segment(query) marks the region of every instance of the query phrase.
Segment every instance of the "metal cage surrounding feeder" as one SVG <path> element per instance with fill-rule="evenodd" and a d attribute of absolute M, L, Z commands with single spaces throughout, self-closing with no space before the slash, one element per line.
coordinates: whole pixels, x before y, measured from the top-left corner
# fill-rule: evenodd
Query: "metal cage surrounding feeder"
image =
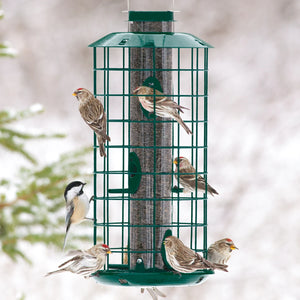
<path fill-rule="evenodd" d="M 111 138 L 111 142 L 105 145 L 107 157 L 103 159 L 99 157 L 95 137 L 94 142 L 94 217 L 94 243 L 101 239 L 110 246 L 114 254 L 109 256 L 105 270 L 94 273 L 94 278 L 101 283 L 126 286 L 191 285 L 200 283 L 210 274 L 215 273 L 211 270 L 203 270 L 188 274 L 177 274 L 165 268 L 161 251 L 163 238 L 167 230 L 178 237 L 191 248 L 206 255 L 207 245 L 207 190 L 203 192 L 184 194 L 174 176 L 173 161 L 175 157 L 184 156 L 188 158 L 196 169 L 195 175 L 201 174 L 206 180 L 207 174 L 207 126 L 208 74 L 208 50 L 211 46 L 193 35 L 173 32 L 173 11 L 147 12 L 129 11 L 129 32 L 112 33 L 91 44 L 94 60 L 94 94 L 102 99 L 107 115 L 107 133 Z M 194 134 L 188 135 L 177 122 L 168 118 L 161 118 L 144 110 L 133 92 L 137 87 L 150 83 L 155 88 L 177 103 L 189 108 L 181 117 Z"/>

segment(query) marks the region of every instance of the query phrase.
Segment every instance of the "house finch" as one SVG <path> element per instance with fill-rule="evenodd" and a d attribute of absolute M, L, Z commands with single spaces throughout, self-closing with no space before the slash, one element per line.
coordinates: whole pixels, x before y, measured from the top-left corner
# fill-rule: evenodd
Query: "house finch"
<path fill-rule="evenodd" d="M 185 193 L 190 192 L 195 192 L 196 186 L 195 181 L 196 183 L 196 178 L 195 174 L 196 172 L 195 168 L 191 165 L 188 159 L 184 157 L 177 157 L 173 162 L 176 166 L 175 173 L 175 177 L 177 180 L 178 168 L 178 164 L 179 166 L 179 183 L 183 186 L 184 190 Z M 199 174 L 197 177 L 197 190 L 201 190 L 205 191 L 205 179 Z M 218 192 L 212 187 L 208 184 L 207 185 L 207 190 L 211 195 L 218 194 Z M 190 173 L 188 174 L 183 174 L 185 173 Z"/>
<path fill-rule="evenodd" d="M 180 105 L 179 105 L 172 100 L 168 98 L 161 92 L 155 89 L 155 113 L 157 116 L 167 118 L 172 118 L 176 120 L 185 130 L 188 134 L 192 134 L 191 130 L 188 127 L 183 121 L 177 111 L 183 112 L 182 109 L 189 109 Z M 145 86 L 141 86 L 136 88 L 133 93 L 137 95 L 140 103 L 144 109 L 151 113 L 154 113 L 154 92 L 153 88 Z"/>
<path fill-rule="evenodd" d="M 96 134 L 99 146 L 100 156 L 106 156 L 104 145 L 105 141 L 110 141 L 110 137 L 106 133 L 106 116 L 103 105 L 100 101 L 96 99 L 92 93 L 86 89 L 82 88 L 78 88 L 73 94 L 78 99 L 79 103 L 79 110 L 81 115 L 83 119 L 87 124 Z"/>
<path fill-rule="evenodd" d="M 166 297 L 166 295 L 159 290 L 159 289 L 155 287 L 150 287 L 152 288 L 146 288 L 146 289 L 151 296 L 153 300 L 157 300 L 159 295 L 161 297 Z M 141 293 L 144 293 L 145 288 L 141 288 Z"/>
<path fill-rule="evenodd" d="M 87 219 L 86 216 L 89 210 L 89 206 L 90 202 L 93 198 L 93 197 L 89 200 L 85 193 L 83 192 L 83 188 L 86 183 L 83 183 L 79 181 L 74 181 L 69 183 L 65 189 L 64 196 L 66 203 L 66 216 L 65 220 L 66 228 L 66 233 L 64 241 L 63 250 L 66 244 L 67 238 L 71 224 L 81 223 L 84 219 Z"/>
<path fill-rule="evenodd" d="M 207 255 L 207 259 L 212 262 L 217 263 L 226 264 L 229 259 L 231 255 L 232 250 L 237 249 L 238 249 L 234 244 L 232 240 L 228 238 L 224 238 L 224 239 L 219 240 L 212 244 L 208 249 Z"/>
<path fill-rule="evenodd" d="M 69 252 L 68 255 L 74 255 L 72 258 L 63 263 L 58 267 L 59 269 L 48 273 L 44 276 L 48 276 L 53 274 L 62 272 L 67 271 L 81 275 L 82 275 L 86 278 L 90 276 L 90 275 L 98 270 L 102 269 L 105 263 L 106 256 L 111 253 L 110 249 L 107 245 L 103 244 L 98 244 L 86 250 L 74 250 Z"/>
<path fill-rule="evenodd" d="M 227 265 L 216 263 L 210 262 L 205 259 L 197 253 L 183 244 L 181 240 L 174 236 L 168 236 L 164 241 L 167 263 L 176 271 L 182 273 L 191 273 L 198 270 L 207 269 L 219 269 L 223 271 L 227 272 Z"/>

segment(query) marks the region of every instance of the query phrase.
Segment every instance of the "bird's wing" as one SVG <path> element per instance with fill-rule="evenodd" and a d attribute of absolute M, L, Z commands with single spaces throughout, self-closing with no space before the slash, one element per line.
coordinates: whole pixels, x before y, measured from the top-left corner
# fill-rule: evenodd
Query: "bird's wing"
<path fill-rule="evenodd" d="M 65 223 L 67 228 L 66 230 L 67 232 L 71 224 L 71 218 L 74 212 L 74 202 L 72 201 L 68 202 L 67 203 L 66 208 L 66 212 Z"/>
<path fill-rule="evenodd" d="M 83 253 L 83 251 L 81 250 L 71 250 L 65 255 L 67 256 L 71 256 L 82 255 Z"/>
<path fill-rule="evenodd" d="M 196 253 L 197 257 L 197 259 L 195 263 L 196 266 L 199 265 L 199 268 L 209 268 L 214 269 L 214 264 L 210 262 L 205 259 L 198 253 Z"/>
<path fill-rule="evenodd" d="M 102 135 L 102 132 L 105 131 L 105 124 L 106 124 L 104 120 L 102 119 L 99 119 L 95 120 L 91 122 L 87 122 L 87 123 L 93 131 L 94 130 L 97 134 Z"/>
<path fill-rule="evenodd" d="M 199 174 L 197 177 L 197 181 L 200 182 L 198 181 L 202 182 L 205 182 L 204 178 Z"/>
<path fill-rule="evenodd" d="M 69 201 L 71 202 L 67 202 L 66 211 L 66 216 L 65 220 L 66 228 L 66 232 L 64 240 L 63 249 L 64 251 L 66 244 L 68 235 L 71 224 L 71 218 L 74 212 L 74 205 L 73 201 Z"/>
<path fill-rule="evenodd" d="M 80 263 L 86 267 L 93 267 L 97 263 L 97 259 L 95 256 L 86 254 L 82 255 L 81 254 L 73 257 L 60 265 L 59 264 L 59 268 L 65 266 L 70 263 L 76 264 Z"/>
<path fill-rule="evenodd" d="M 189 109 L 187 108 L 182 106 L 177 104 L 177 103 L 170 99 L 166 97 L 156 97 L 156 105 L 160 105 L 172 108 L 173 109 L 177 109 L 181 112 L 183 113 L 183 110 L 181 109 Z"/>
<path fill-rule="evenodd" d="M 188 181 L 195 181 L 195 175 L 189 174 L 182 174 L 184 175 L 180 175 L 180 178 L 185 180 Z"/>

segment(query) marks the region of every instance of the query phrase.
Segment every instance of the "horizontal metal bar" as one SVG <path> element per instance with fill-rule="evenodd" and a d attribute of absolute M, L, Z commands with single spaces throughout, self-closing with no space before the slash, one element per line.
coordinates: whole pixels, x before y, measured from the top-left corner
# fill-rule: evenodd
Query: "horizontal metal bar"
<path fill-rule="evenodd" d="M 131 191 L 127 188 L 125 189 L 119 188 L 121 189 L 108 189 L 108 193 L 128 193 Z"/>
<path fill-rule="evenodd" d="M 175 172 L 132 172 L 124 170 L 120 171 L 114 170 L 111 170 L 107 171 L 98 171 L 93 173 L 96 174 L 110 174 L 108 175 L 117 174 L 121 174 L 121 175 L 125 174 L 144 175 L 176 175 L 179 173 Z M 195 172 L 185 173 L 181 172 L 180 175 L 195 175 Z M 206 175 L 207 173 L 198 171 L 196 174 L 199 175 L 205 174 Z"/>
<path fill-rule="evenodd" d="M 110 247 L 110 249 L 111 249 L 113 253 L 137 253 L 154 252 L 161 252 L 158 250 L 131 250 L 126 248 L 114 247 L 115 248 Z M 202 252 L 205 250 L 201 248 L 202 249 L 197 249 L 197 253 L 198 251 Z M 113 265 L 115 265 L 114 263 Z"/>
<path fill-rule="evenodd" d="M 105 147 L 108 148 L 117 148 L 124 149 L 122 148 L 135 149 L 178 149 L 178 146 L 145 146 L 127 145 L 111 145 L 109 144 Z M 202 146 L 180 146 L 180 149 L 193 149 L 197 150 L 201 149 L 205 149 L 208 147 Z M 96 148 L 98 148 L 98 146 L 93 146 Z"/>
<path fill-rule="evenodd" d="M 153 71 L 153 68 L 122 68 L 104 67 L 96 67 L 98 68 L 94 68 L 94 71 L 134 71 Z M 202 68 L 179 68 L 173 68 L 157 69 L 157 68 L 154 70 L 158 72 L 169 71 L 167 72 L 172 71 L 176 72 L 181 71 L 189 71 L 187 72 L 193 71 L 197 71 L 208 72 L 208 69 Z"/>
<path fill-rule="evenodd" d="M 199 197 L 195 195 L 192 196 L 194 197 L 188 196 L 190 197 L 184 197 L 180 196 L 180 197 L 175 196 L 172 198 L 162 198 L 158 199 L 154 198 L 129 198 L 131 197 L 126 194 L 126 196 L 113 196 L 109 196 L 109 200 L 108 199 L 106 196 L 100 197 L 101 196 L 95 197 L 94 196 L 94 200 L 99 201 L 142 201 L 186 201 L 191 201 L 191 199 L 198 201 L 199 200 L 203 200 L 207 199 L 203 197 Z M 204 190 L 203 193 L 204 195 Z"/>
<path fill-rule="evenodd" d="M 147 120 L 141 120 L 119 119 L 111 119 L 106 121 L 109 123 L 117 122 L 120 123 L 155 123 L 167 123 L 171 122 L 175 123 L 178 121 L 168 119 L 166 120 L 159 120 L 155 119 Z M 193 121 L 189 120 L 182 120 L 186 123 L 196 123 L 194 124 L 201 123 L 205 123 L 208 121 L 202 120 Z"/>
<path fill-rule="evenodd" d="M 172 98 L 184 98 L 182 97 L 191 98 L 189 97 L 197 98 L 201 98 L 209 96 L 205 94 L 199 94 L 195 95 L 191 94 L 164 94 L 164 96 Z M 121 98 L 129 97 L 133 97 L 138 95 L 134 94 L 127 94 L 129 93 L 120 94 L 100 93 L 99 94 L 95 94 L 95 96 L 104 97 L 123 97 Z M 148 94 L 150 95 L 143 94 L 143 96 L 153 96 L 153 94 Z M 112 101 L 111 98 L 110 101 Z M 159 97 L 158 95 L 157 97 Z"/>
<path fill-rule="evenodd" d="M 207 225 L 203 223 L 197 223 L 193 224 L 189 223 L 179 223 L 179 226 L 178 223 L 177 223 L 173 225 L 169 224 L 160 224 L 162 225 L 156 224 L 144 224 L 140 225 L 129 224 L 126 222 L 125 222 L 122 224 L 118 224 L 107 222 L 103 223 L 97 223 L 94 225 L 99 227 L 103 226 L 116 227 L 124 228 L 122 227 L 127 227 L 134 228 L 132 227 L 139 228 L 151 228 L 170 227 L 176 228 L 179 227 L 206 227 Z"/>

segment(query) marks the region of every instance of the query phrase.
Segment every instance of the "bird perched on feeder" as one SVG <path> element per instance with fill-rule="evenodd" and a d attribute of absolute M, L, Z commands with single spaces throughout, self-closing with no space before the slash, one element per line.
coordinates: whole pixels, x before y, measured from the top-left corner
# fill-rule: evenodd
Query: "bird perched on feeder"
<path fill-rule="evenodd" d="M 166 259 L 169 266 L 176 271 L 182 273 L 191 273 L 198 270 L 207 269 L 218 269 L 227 272 L 227 265 L 223 264 L 216 263 L 210 262 L 191 249 L 184 245 L 181 240 L 174 236 L 169 236 L 165 238 L 163 243 L 165 249 Z"/>
<path fill-rule="evenodd" d="M 69 252 L 68 255 L 73 255 L 73 257 L 60 265 L 59 264 L 59 269 L 48 273 L 44 276 L 47 276 L 58 273 L 67 271 L 81 275 L 82 275 L 86 278 L 90 276 L 93 273 L 103 268 L 104 264 L 105 264 L 106 256 L 111 253 L 110 248 L 105 244 L 98 244 L 86 250 L 74 250 Z"/>
<path fill-rule="evenodd" d="M 91 200 L 93 200 L 92 196 L 89 200 L 84 192 L 83 188 L 86 183 L 82 183 L 81 181 L 74 181 L 69 183 L 65 189 L 64 193 L 64 197 L 66 202 L 66 216 L 65 220 L 66 228 L 66 232 L 64 241 L 63 250 L 64 250 L 66 244 L 67 238 L 71 224 L 81 223 L 85 219 L 87 219 L 86 216 L 88 213 Z"/>
<path fill-rule="evenodd" d="M 178 110 L 183 113 L 183 109 L 189 109 L 180 105 L 179 105 L 172 100 L 167 97 L 161 92 L 158 90 L 148 86 L 139 86 L 132 92 L 139 97 L 138 99 L 143 108 L 152 114 L 154 111 L 154 98 L 155 100 L 155 114 L 160 117 L 168 118 L 172 118 L 176 120 L 184 129 L 188 134 L 193 134 L 189 128 L 183 121 L 177 111 Z"/>
<path fill-rule="evenodd" d="M 175 174 L 174 174 L 177 181 L 178 175 L 178 169 L 179 171 L 179 183 L 183 186 L 185 194 L 186 193 L 191 192 L 195 192 L 196 190 L 196 182 L 197 182 L 197 190 L 199 191 L 200 190 L 205 191 L 205 179 L 199 174 L 196 181 L 196 177 L 195 175 L 196 171 L 194 167 L 192 166 L 187 158 L 180 156 L 182 157 L 178 157 L 172 162 L 176 165 Z M 213 196 L 218 193 L 215 189 L 208 184 L 207 185 L 207 191 Z M 185 173 L 190 173 L 188 174 L 183 174 Z"/>
<path fill-rule="evenodd" d="M 105 141 L 110 141 L 110 137 L 106 133 L 106 115 L 102 103 L 97 99 L 94 96 L 91 92 L 86 89 L 82 88 L 78 88 L 73 94 L 78 99 L 79 103 L 79 110 L 81 115 L 83 119 L 91 129 L 95 132 L 99 146 L 100 156 L 106 156 L 104 145 Z"/>
<path fill-rule="evenodd" d="M 214 263 L 219 263 L 223 264 L 227 263 L 227 262 L 231 256 L 232 249 L 233 250 L 238 250 L 238 249 L 234 244 L 232 240 L 228 238 L 224 238 L 224 239 L 219 240 L 212 244 L 208 249 L 207 256 L 207 260 L 208 260 Z"/>

